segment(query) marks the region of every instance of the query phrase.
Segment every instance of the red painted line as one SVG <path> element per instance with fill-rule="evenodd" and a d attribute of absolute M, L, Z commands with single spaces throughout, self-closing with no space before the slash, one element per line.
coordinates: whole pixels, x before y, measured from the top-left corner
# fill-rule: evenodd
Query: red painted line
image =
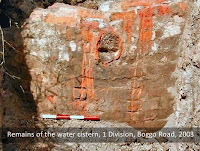
<path fill-rule="evenodd" d="M 66 119 L 70 120 L 70 115 L 59 115 L 59 113 L 56 117 L 56 119 Z"/>

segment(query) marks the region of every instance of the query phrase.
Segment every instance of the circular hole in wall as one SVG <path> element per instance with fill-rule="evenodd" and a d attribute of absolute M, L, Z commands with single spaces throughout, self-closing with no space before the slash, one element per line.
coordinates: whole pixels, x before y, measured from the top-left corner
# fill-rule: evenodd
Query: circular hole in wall
<path fill-rule="evenodd" d="M 114 59 L 116 53 L 118 52 L 119 48 L 119 37 L 111 32 L 107 32 L 103 34 L 100 38 L 97 44 L 97 46 L 99 54 L 100 61 L 109 61 L 113 59 Z"/>

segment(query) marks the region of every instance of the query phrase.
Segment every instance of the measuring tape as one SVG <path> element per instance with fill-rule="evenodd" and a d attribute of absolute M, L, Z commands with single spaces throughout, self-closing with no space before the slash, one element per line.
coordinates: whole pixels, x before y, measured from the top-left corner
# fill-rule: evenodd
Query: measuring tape
<path fill-rule="evenodd" d="M 100 120 L 99 116 L 90 116 L 76 115 L 59 115 L 61 114 L 55 115 L 45 114 L 41 114 L 41 117 L 45 119 L 65 119 L 70 120 L 74 119 L 81 120 Z"/>

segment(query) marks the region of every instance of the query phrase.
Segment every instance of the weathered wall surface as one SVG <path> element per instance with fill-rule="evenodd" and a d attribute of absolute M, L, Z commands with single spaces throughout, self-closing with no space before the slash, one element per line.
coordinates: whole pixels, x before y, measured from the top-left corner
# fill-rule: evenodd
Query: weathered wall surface
<path fill-rule="evenodd" d="M 31 83 L 31 90 L 38 107 L 38 113 L 79 114 L 99 115 L 104 120 L 115 120 L 121 122 L 125 122 L 134 127 L 141 127 L 145 126 L 152 127 L 162 127 L 166 124 L 168 116 L 173 113 L 173 105 L 175 102 L 175 96 L 173 96 L 172 88 L 175 87 L 176 77 L 171 75 L 175 71 L 178 61 L 178 44 L 180 36 L 183 32 L 185 21 L 186 3 L 181 1 L 175 2 L 164 0 L 147 0 L 145 1 L 131 1 L 105 2 L 100 5 L 98 10 L 84 8 L 57 3 L 47 9 L 37 9 L 33 12 L 25 25 L 22 34 L 24 38 L 26 60 L 32 78 Z"/>

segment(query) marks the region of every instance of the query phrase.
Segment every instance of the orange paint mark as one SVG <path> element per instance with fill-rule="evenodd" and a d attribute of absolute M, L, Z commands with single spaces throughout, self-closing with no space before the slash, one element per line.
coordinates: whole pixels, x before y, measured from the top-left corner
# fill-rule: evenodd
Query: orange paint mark
<path fill-rule="evenodd" d="M 136 106 L 134 97 L 136 90 L 135 92 L 136 84 L 136 80 L 134 79 L 133 82 L 131 96 L 131 100 L 132 98 L 131 103 L 128 107 L 129 111 L 131 112 L 130 115 L 130 120 L 133 118 L 134 114 L 133 112 L 137 110 L 137 104 Z M 134 77 L 137 75 L 137 64 L 134 69 Z"/>
<path fill-rule="evenodd" d="M 129 106 L 128 105 L 128 109 L 130 113 L 129 115 L 130 119 L 129 123 L 133 118 L 134 114 L 134 112 L 135 112 L 139 110 L 141 108 L 140 103 L 140 96 L 142 92 L 142 88 L 143 88 L 141 83 L 135 84 L 137 83 L 136 79 L 134 79 L 133 82 L 131 96 L 132 101 L 131 102 Z M 138 73 L 137 68 L 137 64 L 134 68 L 134 71 L 133 76 L 136 77 L 137 75 L 137 71 Z M 140 73 L 141 77 L 143 73 L 141 71 Z M 139 84 L 139 88 L 137 88 L 137 85 Z"/>
<path fill-rule="evenodd" d="M 139 44 L 141 45 L 142 54 L 146 52 L 146 51 L 149 52 L 151 48 L 152 44 L 151 40 L 152 36 L 153 21 L 151 20 L 153 20 L 154 10 L 156 9 L 152 8 L 144 8 L 139 11 L 140 21 L 140 31 L 139 42 L 140 40 Z"/>
<path fill-rule="evenodd" d="M 59 24 L 65 24 L 67 26 L 73 27 L 77 26 L 77 22 L 78 23 L 76 18 L 72 17 L 58 17 L 54 15 L 49 15 L 51 14 L 47 15 L 46 19 L 45 20 L 46 23 Z"/>
<path fill-rule="evenodd" d="M 134 100 L 132 100 L 131 103 L 128 108 L 129 112 L 131 112 L 130 115 L 130 121 L 133 117 L 134 115 L 134 111 L 135 113 L 139 108 L 138 102 Z"/>
<path fill-rule="evenodd" d="M 131 95 L 131 97 L 134 97 L 135 93 L 135 89 L 136 81 L 134 78 L 133 83 Z"/>
<path fill-rule="evenodd" d="M 131 98 L 133 98 L 135 93 L 136 80 L 134 78 L 133 83 L 131 95 Z M 137 73 L 137 64 L 134 69 L 134 77 L 136 77 Z"/>
<path fill-rule="evenodd" d="M 92 76 L 92 67 L 91 60 L 92 56 L 90 56 L 94 53 L 92 53 L 92 49 L 88 48 L 90 49 L 89 58 L 88 56 L 89 60 L 88 61 L 87 57 L 85 57 L 85 61 L 83 62 L 87 63 L 87 68 L 85 68 L 85 72 L 84 75 L 81 76 L 87 76 L 85 77 L 87 78 L 83 79 L 82 84 L 82 86 L 86 87 L 86 91 L 88 95 L 92 98 L 94 97 L 94 85 L 93 87 L 94 80 Z M 88 45 L 91 47 L 92 44 Z"/>
<path fill-rule="evenodd" d="M 168 0 L 156 0 L 156 4 L 160 4 L 166 2 L 168 2 Z"/>
<path fill-rule="evenodd" d="M 87 115 L 86 111 L 85 113 L 86 110 L 87 102 L 83 101 L 81 101 L 80 110 L 81 110 L 80 114 L 83 115 Z"/>
<path fill-rule="evenodd" d="M 126 12 L 121 12 L 113 13 L 111 17 L 111 20 L 117 20 L 121 19 L 125 21 L 133 21 L 136 17 L 136 15 L 134 11 L 130 11 Z"/>
<path fill-rule="evenodd" d="M 171 10 L 169 6 L 159 6 L 157 7 L 158 9 L 158 14 L 160 15 L 164 15 L 172 13 L 171 12 Z"/>
<path fill-rule="evenodd" d="M 137 100 L 140 100 L 140 96 L 142 91 L 142 85 L 140 85 L 140 86 L 137 90 Z"/>
<path fill-rule="evenodd" d="M 136 15 L 134 11 L 128 11 L 130 12 L 115 13 L 113 13 L 112 17 L 111 15 L 111 20 L 117 20 L 122 19 L 123 21 L 123 30 L 127 33 L 128 43 L 129 43 L 131 42 L 132 30 L 133 23 L 136 18 Z"/>
<path fill-rule="evenodd" d="M 119 36 L 119 50 L 120 50 L 118 55 L 113 59 L 116 60 L 120 58 L 123 52 L 123 49 L 122 40 Z"/>
<path fill-rule="evenodd" d="M 101 32 L 100 33 L 96 39 L 95 40 L 95 60 L 99 61 L 97 60 L 99 60 L 98 47 L 98 43 L 103 35 L 104 34 L 107 32 L 104 30 Z"/>
<path fill-rule="evenodd" d="M 92 62 L 93 48 L 91 47 L 93 38 L 89 39 L 88 39 L 90 43 L 88 44 L 84 43 L 83 46 L 83 56 L 82 67 L 81 76 L 82 78 L 81 83 L 79 88 L 74 88 L 74 89 L 73 93 L 74 93 L 75 93 L 74 90 L 75 91 L 80 94 L 80 98 L 78 98 L 79 99 L 74 102 L 77 102 L 79 100 L 83 102 L 88 102 L 85 100 L 89 100 L 93 98 L 94 96 L 94 85 L 93 87 L 94 80 L 92 76 Z M 85 103 L 84 105 L 84 109 L 86 107 L 87 103 Z M 87 53 L 87 50 L 91 51 L 89 52 L 91 53 Z M 73 95 L 75 100 L 76 99 L 74 94 Z M 84 28 L 83 30 L 85 30 Z"/>
<path fill-rule="evenodd" d="M 88 60 L 86 54 L 86 44 L 84 44 L 83 47 L 83 55 L 82 70 L 82 76 L 81 89 L 82 87 L 81 97 L 83 94 L 83 92 L 87 93 L 85 94 L 92 98 L 94 95 L 94 91 L 93 84 L 94 82 L 92 76 L 91 78 L 92 70 L 90 60 L 89 58 L 89 63 L 88 65 Z M 84 91 L 83 89 L 84 87 Z"/>
<path fill-rule="evenodd" d="M 71 32 L 69 28 L 67 28 L 66 31 L 66 35 L 67 39 L 71 39 Z"/>
<path fill-rule="evenodd" d="M 137 93 L 138 107 L 138 109 L 142 108 L 140 106 L 140 96 L 142 92 L 143 86 L 141 82 L 139 85 L 139 87 Z M 142 70 L 140 75 L 142 78 L 143 73 L 142 72 Z"/>
<path fill-rule="evenodd" d="M 128 21 L 127 24 L 124 24 L 123 29 L 127 32 L 128 38 L 127 36 L 128 40 L 128 43 L 131 43 L 132 31 L 132 22 Z"/>
<path fill-rule="evenodd" d="M 50 102 L 54 102 L 54 97 L 52 96 L 46 96 L 46 99 L 50 101 Z"/>
<path fill-rule="evenodd" d="M 75 89 L 73 87 L 72 94 L 72 99 L 74 100 L 76 98 L 75 93 Z M 73 86 L 74 86 L 74 78 L 72 77 L 70 81 L 70 85 Z"/>
<path fill-rule="evenodd" d="M 154 2 L 154 0 L 131 0 L 127 1 L 124 1 L 120 3 L 121 7 L 124 11 L 130 8 L 138 6 L 151 6 Z"/>
<path fill-rule="evenodd" d="M 180 8 L 184 11 L 186 10 L 186 6 L 185 2 L 179 2 L 179 4 Z"/>
<path fill-rule="evenodd" d="M 82 29 L 81 31 L 81 35 L 83 39 L 84 40 L 88 42 L 90 42 L 93 38 L 93 34 L 88 30 Z"/>

